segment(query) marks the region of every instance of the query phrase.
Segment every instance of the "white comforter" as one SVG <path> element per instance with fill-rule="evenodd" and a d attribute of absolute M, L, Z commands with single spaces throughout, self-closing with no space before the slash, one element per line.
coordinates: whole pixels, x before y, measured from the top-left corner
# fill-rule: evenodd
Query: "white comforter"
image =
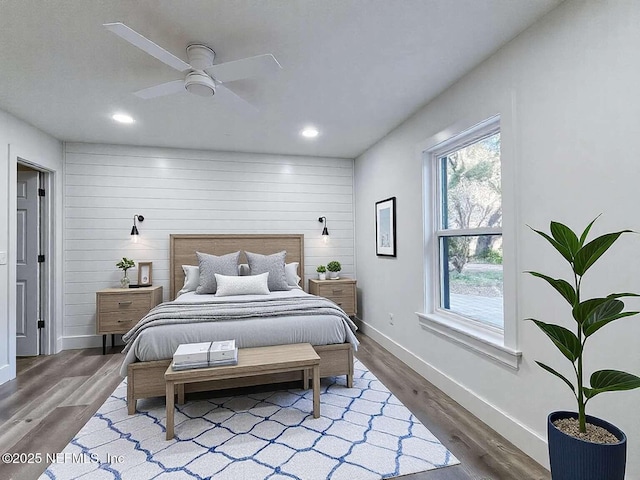
<path fill-rule="evenodd" d="M 300 315 L 235 319 L 190 323 L 164 324 L 145 328 L 129 345 L 120 372 L 122 376 L 126 376 L 128 365 L 136 361 L 148 361 L 170 359 L 179 344 L 231 339 L 235 339 L 238 348 L 297 343 L 309 343 L 313 345 L 325 345 L 349 342 L 357 347 L 358 342 L 354 334 L 356 327 L 345 315 L 336 312 L 336 314 Z M 258 305 L 267 299 L 282 299 L 311 296 L 301 290 L 297 289 L 292 291 L 272 292 L 267 296 L 261 295 L 217 297 L 213 295 L 197 295 L 193 292 L 181 295 L 172 305 L 189 304 L 206 302 L 211 303 L 212 315 L 217 305 L 227 303 L 253 301 Z"/>

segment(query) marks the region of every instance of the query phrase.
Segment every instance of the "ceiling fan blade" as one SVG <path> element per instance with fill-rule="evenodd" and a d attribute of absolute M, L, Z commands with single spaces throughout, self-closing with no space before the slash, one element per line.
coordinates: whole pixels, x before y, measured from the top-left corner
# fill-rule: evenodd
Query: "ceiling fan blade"
<path fill-rule="evenodd" d="M 133 93 L 139 97 L 144 99 L 148 99 L 157 97 L 164 96 L 185 91 L 184 80 L 177 80 L 146 88 Z"/>
<path fill-rule="evenodd" d="M 120 22 L 103 24 L 103 26 L 123 39 L 171 67 L 179 71 L 191 70 L 191 66 L 166 50 L 140 34 L 134 30 Z"/>
<path fill-rule="evenodd" d="M 227 106 L 231 109 L 253 115 L 257 114 L 259 111 L 257 107 L 228 88 L 221 85 L 217 85 L 216 92 L 214 97 L 216 101 L 223 105 Z"/>
<path fill-rule="evenodd" d="M 218 81 L 223 83 L 250 77 L 269 74 L 276 72 L 282 68 L 278 62 L 272 54 L 264 54 L 260 55 L 215 65 L 205 68 L 205 72 L 213 77 Z"/>

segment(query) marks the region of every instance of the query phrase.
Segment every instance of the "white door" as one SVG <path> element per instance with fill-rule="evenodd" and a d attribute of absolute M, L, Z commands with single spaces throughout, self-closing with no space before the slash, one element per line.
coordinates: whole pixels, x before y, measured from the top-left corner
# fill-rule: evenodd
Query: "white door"
<path fill-rule="evenodd" d="M 39 173 L 35 171 L 17 171 L 17 270 L 16 297 L 17 301 L 16 318 L 16 356 L 33 356 L 38 355 L 38 330 L 37 326 L 39 307 L 39 267 L 38 263 L 39 245 L 39 199 L 38 195 Z"/>

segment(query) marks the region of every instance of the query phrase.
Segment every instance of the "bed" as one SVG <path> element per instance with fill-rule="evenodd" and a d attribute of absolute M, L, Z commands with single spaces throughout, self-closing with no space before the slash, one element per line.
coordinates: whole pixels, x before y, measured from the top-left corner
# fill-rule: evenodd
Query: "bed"
<path fill-rule="evenodd" d="M 187 327 L 172 318 L 147 325 L 144 318 L 132 331 L 130 337 L 134 338 L 126 348 L 121 372 L 128 377 L 127 401 L 129 414 L 135 413 L 137 399 L 165 395 L 164 373 L 170 363 L 171 355 L 178 343 L 201 341 L 206 328 L 216 328 L 215 335 L 220 337 L 207 339 L 220 340 L 235 336 L 240 348 L 287 343 L 311 343 L 320 357 L 320 377 L 345 375 L 347 386 L 351 387 L 353 382 L 353 352 L 357 342 L 351 328 L 346 328 L 345 315 L 329 311 L 326 305 L 317 305 L 322 307 L 319 316 L 306 316 L 297 311 L 276 317 L 260 316 L 245 318 L 233 318 L 211 323 L 197 321 Z M 268 235 L 256 234 L 182 234 L 170 236 L 170 298 L 174 299 L 184 283 L 185 276 L 181 265 L 198 265 L 197 251 L 219 256 L 238 251 L 242 251 L 239 263 L 245 263 L 244 251 L 268 255 L 285 250 L 287 263 L 298 262 L 300 275 L 304 276 L 304 236 L 297 234 Z M 303 372 L 289 372 L 275 375 L 190 384 L 185 387 L 186 393 L 244 386 L 303 380 Z M 203 304 L 222 304 L 238 306 L 253 299 L 248 296 L 216 298 L 212 296 L 186 293 L 170 305 L 164 304 L 159 307 L 167 312 L 201 308 Z M 325 300 L 295 289 L 290 291 L 275 292 L 263 300 L 272 309 L 291 303 L 302 305 L 319 303 Z M 173 317 L 168 313 L 164 317 Z M 137 328 L 141 332 L 133 332 Z"/>

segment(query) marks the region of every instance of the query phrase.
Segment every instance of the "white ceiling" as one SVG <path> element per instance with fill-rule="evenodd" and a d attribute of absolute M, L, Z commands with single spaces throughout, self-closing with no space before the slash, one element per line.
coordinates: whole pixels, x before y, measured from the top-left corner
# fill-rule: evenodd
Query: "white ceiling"
<path fill-rule="evenodd" d="M 142 0 L 96 1 L 76 0 L 3 0 L 0 4 L 0 107 L 61 140 L 237 151 L 343 157 L 353 158 L 359 155 L 431 99 L 562 1 L 558 0 Z M 199 41 L 215 49 L 217 63 L 272 52 L 284 68 L 275 75 L 227 84 L 258 107 L 258 115 L 247 115 L 221 104 L 217 98 L 202 98 L 185 93 L 149 100 L 139 99 L 130 92 L 180 78 L 181 74 L 108 32 L 101 24 L 118 21 L 124 23 L 186 61 L 186 45 Z M 109 117 L 116 111 L 125 111 L 136 119 L 134 126 L 116 124 Z M 322 134 L 311 142 L 297 134 L 307 124 L 315 124 Z"/>

